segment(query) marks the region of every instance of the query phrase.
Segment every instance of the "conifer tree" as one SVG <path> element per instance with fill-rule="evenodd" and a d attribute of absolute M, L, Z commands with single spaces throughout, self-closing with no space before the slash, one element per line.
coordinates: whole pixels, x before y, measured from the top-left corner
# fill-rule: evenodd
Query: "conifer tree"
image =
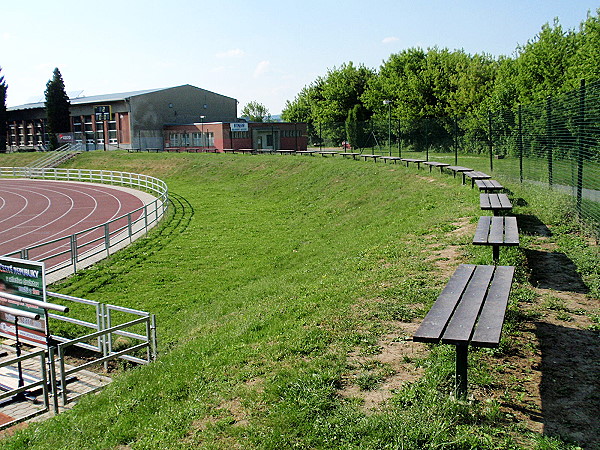
<path fill-rule="evenodd" d="M 70 132 L 70 115 L 69 111 L 70 105 L 69 99 L 66 93 L 62 76 L 58 68 L 55 68 L 52 79 L 47 82 L 45 93 L 45 102 L 48 130 L 50 141 L 50 150 L 58 148 L 58 142 L 57 133 L 66 132 Z"/>

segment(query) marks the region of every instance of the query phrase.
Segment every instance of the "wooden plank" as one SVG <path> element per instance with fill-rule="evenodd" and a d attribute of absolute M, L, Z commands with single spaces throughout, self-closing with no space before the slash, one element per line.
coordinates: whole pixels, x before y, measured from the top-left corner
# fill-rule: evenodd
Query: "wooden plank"
<path fill-rule="evenodd" d="M 491 284 L 474 333 L 471 342 L 472 345 L 487 347 L 497 347 L 499 343 L 505 316 L 506 309 L 511 288 L 515 268 L 511 266 L 498 266 L 495 271 L 493 280 Z"/>
<path fill-rule="evenodd" d="M 464 290 L 472 276 L 476 266 L 471 264 L 460 264 L 456 270 L 426 316 L 414 335 L 413 340 L 419 342 L 431 342 L 435 343 L 439 342 L 449 320 L 451 318 Z"/>
<path fill-rule="evenodd" d="M 473 273 L 472 277 L 465 290 L 459 303 L 442 336 L 441 342 L 447 344 L 451 344 L 455 345 L 468 343 L 471 337 L 485 298 L 489 284 L 494 272 L 495 267 L 487 265 L 478 265 Z"/>
<path fill-rule="evenodd" d="M 502 194 L 496 194 L 501 207 L 507 209 L 512 209 L 512 204 L 508 198 L 507 194 L 500 193 Z"/>
<path fill-rule="evenodd" d="M 481 216 L 478 223 L 473 240 L 473 244 L 478 245 L 487 245 L 488 243 L 489 230 L 492 217 L 490 216 Z"/>
<path fill-rule="evenodd" d="M 490 208 L 495 209 L 500 209 L 502 206 L 500 199 L 498 195 L 499 194 L 489 194 L 489 196 Z"/>
<path fill-rule="evenodd" d="M 519 245 L 519 235 L 517 221 L 517 217 L 504 217 L 505 220 L 504 225 L 504 234 L 505 232 L 504 243 L 506 245 Z"/>
<path fill-rule="evenodd" d="M 480 194 L 480 208 L 483 209 L 489 209 L 491 208 L 490 197 L 491 194 L 487 194 L 483 193 L 484 194 Z"/>
<path fill-rule="evenodd" d="M 488 239 L 488 243 L 493 245 L 495 244 L 500 245 L 504 243 L 504 217 L 496 216 L 491 218 L 490 228 L 489 233 Z"/>

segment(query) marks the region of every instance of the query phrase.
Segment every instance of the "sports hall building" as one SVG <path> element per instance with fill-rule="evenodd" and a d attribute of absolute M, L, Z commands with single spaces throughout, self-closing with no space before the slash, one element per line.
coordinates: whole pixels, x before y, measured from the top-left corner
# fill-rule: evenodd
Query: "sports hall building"
<path fill-rule="evenodd" d="M 285 123 L 259 124 L 240 122 L 237 117 L 237 100 L 190 85 L 94 96 L 75 96 L 70 99 L 71 131 L 58 137 L 61 142 L 81 143 L 86 150 L 123 148 L 128 149 L 203 149 L 217 151 L 227 148 L 284 148 L 297 149 L 306 148 L 306 125 Z M 8 150 L 43 149 L 48 143 L 45 105 L 43 101 L 7 108 L 7 146 Z"/>

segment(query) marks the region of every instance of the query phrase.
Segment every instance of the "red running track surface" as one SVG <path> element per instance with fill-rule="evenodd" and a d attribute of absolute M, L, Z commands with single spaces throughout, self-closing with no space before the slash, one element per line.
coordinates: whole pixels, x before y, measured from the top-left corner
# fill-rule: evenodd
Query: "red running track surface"
<path fill-rule="evenodd" d="M 110 221 L 143 206 L 142 200 L 130 193 L 113 187 L 99 184 L 23 179 L 0 179 L 0 256 L 45 242 L 68 236 Z M 29 259 L 38 260 L 58 250 L 69 248 L 69 241 L 65 239 L 51 248 L 47 246 L 29 253 Z M 77 242 L 80 246 L 105 233 L 101 229 L 94 232 L 79 236 Z M 127 217 L 110 226 L 111 230 L 127 225 Z M 46 262 L 48 268 L 61 261 L 53 259 Z M 131 216 L 134 221 L 141 216 L 141 211 Z M 63 261 L 69 257 L 63 256 Z"/>

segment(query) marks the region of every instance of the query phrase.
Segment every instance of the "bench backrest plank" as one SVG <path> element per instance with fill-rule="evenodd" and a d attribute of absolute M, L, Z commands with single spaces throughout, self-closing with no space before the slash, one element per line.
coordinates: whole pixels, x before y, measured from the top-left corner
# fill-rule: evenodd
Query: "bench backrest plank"
<path fill-rule="evenodd" d="M 471 344 L 484 347 L 494 347 L 498 345 L 500 338 L 504 321 L 505 314 L 515 269 L 511 266 L 500 266 L 496 268 L 493 281 L 489 288 L 485 303 L 481 312 L 478 324 L 471 340 Z"/>

